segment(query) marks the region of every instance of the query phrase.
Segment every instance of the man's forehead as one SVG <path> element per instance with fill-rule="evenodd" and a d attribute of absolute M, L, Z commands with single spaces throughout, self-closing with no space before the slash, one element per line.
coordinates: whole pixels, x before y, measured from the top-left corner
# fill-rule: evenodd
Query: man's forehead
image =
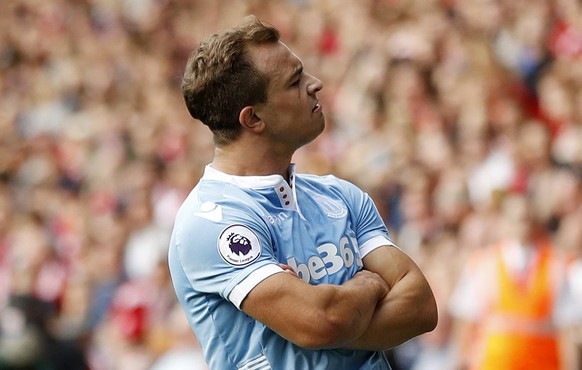
<path fill-rule="evenodd" d="M 250 48 L 250 54 L 257 68 L 268 75 L 272 79 L 282 79 L 287 78 L 293 74 L 293 72 L 302 66 L 301 60 L 282 42 L 277 42 L 279 43 L 257 45 Z"/>

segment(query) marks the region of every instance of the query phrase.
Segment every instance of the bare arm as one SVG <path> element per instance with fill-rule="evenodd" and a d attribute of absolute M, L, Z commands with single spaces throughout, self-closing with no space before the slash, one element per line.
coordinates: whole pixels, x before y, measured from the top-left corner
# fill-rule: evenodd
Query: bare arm
<path fill-rule="evenodd" d="M 576 328 L 572 326 L 573 327 L 568 327 L 558 331 L 558 335 L 557 336 L 558 340 L 559 352 L 563 369 L 581 369 L 582 367 L 580 361 L 580 352 L 579 345 L 576 340 L 576 333 L 575 335 Z"/>
<path fill-rule="evenodd" d="M 403 343 L 416 336 L 434 329 L 437 323 L 437 309 L 436 302 L 431 289 L 426 279 L 418 267 L 404 252 L 394 247 L 381 247 L 368 254 L 363 260 L 365 269 L 378 273 L 383 278 L 390 288 L 389 293 L 379 302 L 368 327 L 358 339 L 344 346 L 353 349 L 384 350 Z"/>
<path fill-rule="evenodd" d="M 242 303 L 241 308 L 244 312 L 263 323 L 288 340 L 302 347 L 315 349 L 326 348 L 339 348 L 364 332 L 373 316 L 376 305 L 388 292 L 388 287 L 379 275 L 368 271 L 360 271 L 350 280 L 342 285 L 323 284 L 319 285 L 309 285 L 290 273 L 281 273 L 273 275 L 260 283 L 251 291 Z"/>
<path fill-rule="evenodd" d="M 455 369 L 460 370 L 465 370 L 470 369 L 471 361 L 471 357 L 474 353 L 473 348 L 477 331 L 477 323 L 461 319 L 456 319 L 453 327 L 452 340 L 455 347 Z"/>

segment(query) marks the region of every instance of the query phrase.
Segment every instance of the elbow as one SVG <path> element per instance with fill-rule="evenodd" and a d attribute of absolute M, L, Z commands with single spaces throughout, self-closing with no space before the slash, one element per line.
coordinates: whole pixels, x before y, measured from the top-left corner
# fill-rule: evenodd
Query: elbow
<path fill-rule="evenodd" d="M 419 294 L 412 301 L 417 302 L 413 305 L 414 309 L 412 318 L 415 323 L 416 330 L 418 335 L 433 331 L 438 325 L 438 308 L 436 299 L 431 289 L 427 285 L 427 288 Z"/>
<path fill-rule="evenodd" d="M 433 331 L 436 327 L 438 323 L 438 308 L 434 297 L 431 297 L 426 303 L 423 310 L 421 314 L 423 319 L 422 321 L 423 325 L 422 329 L 424 333 L 425 332 L 429 332 Z"/>

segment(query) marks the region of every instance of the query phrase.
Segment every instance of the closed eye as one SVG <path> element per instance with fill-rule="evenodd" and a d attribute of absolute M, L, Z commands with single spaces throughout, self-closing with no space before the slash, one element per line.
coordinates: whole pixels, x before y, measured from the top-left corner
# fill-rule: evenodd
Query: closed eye
<path fill-rule="evenodd" d="M 291 81 L 290 87 L 295 87 L 299 86 L 301 78 L 302 78 L 303 70 L 303 66 L 304 65 L 300 64 L 295 67 L 288 80 L 289 81 Z"/>

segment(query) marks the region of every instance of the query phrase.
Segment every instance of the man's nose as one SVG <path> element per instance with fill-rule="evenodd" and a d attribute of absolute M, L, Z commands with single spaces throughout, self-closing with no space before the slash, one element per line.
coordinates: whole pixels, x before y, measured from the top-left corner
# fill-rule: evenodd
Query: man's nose
<path fill-rule="evenodd" d="M 310 94 L 314 94 L 323 89 L 323 85 L 322 81 L 317 78 L 313 76 L 309 75 L 310 80 L 308 86 L 308 93 Z"/>

